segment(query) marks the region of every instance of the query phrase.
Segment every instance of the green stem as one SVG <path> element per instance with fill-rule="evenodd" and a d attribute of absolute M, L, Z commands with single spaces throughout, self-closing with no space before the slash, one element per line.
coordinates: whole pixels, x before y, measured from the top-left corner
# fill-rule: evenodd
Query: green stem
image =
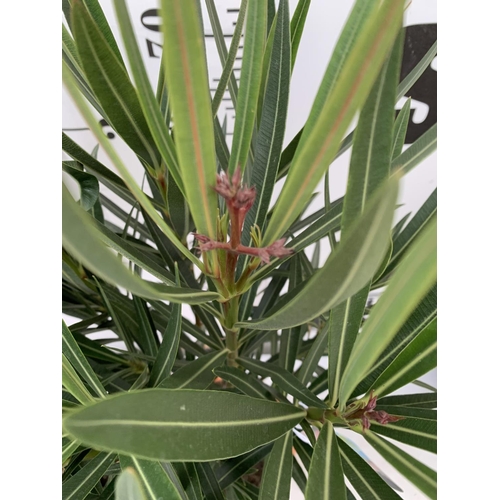
<path fill-rule="evenodd" d="M 238 337 L 239 329 L 235 329 L 234 325 L 238 320 L 239 301 L 239 297 L 233 297 L 225 304 L 226 318 L 226 346 L 229 350 L 227 358 L 228 364 L 230 366 L 237 366 L 236 360 L 238 356 Z"/>

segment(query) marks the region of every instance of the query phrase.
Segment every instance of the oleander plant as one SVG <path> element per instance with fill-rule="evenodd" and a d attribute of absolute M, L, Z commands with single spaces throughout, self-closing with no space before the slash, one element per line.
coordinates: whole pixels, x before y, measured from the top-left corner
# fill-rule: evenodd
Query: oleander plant
<path fill-rule="evenodd" d="M 63 83 L 99 145 L 89 153 L 63 132 L 63 170 L 80 194 L 62 186 L 63 271 L 62 378 L 62 490 L 64 499 L 173 500 L 289 500 L 293 480 L 307 500 L 386 499 L 406 498 L 394 479 L 378 470 L 356 446 L 361 441 L 427 497 L 436 499 L 436 472 L 415 458 L 414 448 L 436 454 L 437 390 L 418 379 L 436 367 L 436 190 L 417 212 L 394 221 L 401 179 L 437 148 L 435 125 L 405 150 L 404 141 L 410 117 L 410 98 L 398 113 L 394 108 L 436 56 L 436 44 L 401 82 L 405 0 L 357 0 L 336 43 L 305 125 L 289 144 L 284 143 L 290 83 L 311 0 L 300 0 L 291 14 L 288 1 L 242 0 L 233 36 L 226 44 L 214 0 L 205 0 L 210 25 L 204 28 L 200 0 L 160 0 L 163 43 L 158 81 L 150 82 L 125 0 L 113 0 L 123 51 L 97 0 L 63 0 Z M 99 115 L 121 137 L 143 167 L 142 187 L 99 123 Z M 350 160 L 345 196 L 330 200 L 328 171 L 336 169 L 336 158 L 349 150 Z M 212 30 L 223 67 L 216 91 L 209 89 L 204 29 Z M 226 92 L 234 103 L 235 119 L 232 142 L 218 112 Z M 243 41 L 241 76 L 235 79 L 234 67 L 238 46 Z M 311 206 L 323 181 L 325 195 L 318 211 Z"/>

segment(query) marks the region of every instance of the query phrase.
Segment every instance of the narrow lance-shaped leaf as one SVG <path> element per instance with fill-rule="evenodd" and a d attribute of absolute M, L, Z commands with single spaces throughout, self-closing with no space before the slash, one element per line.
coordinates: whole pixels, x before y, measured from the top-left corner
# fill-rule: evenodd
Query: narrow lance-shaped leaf
<path fill-rule="evenodd" d="M 437 393 L 421 393 L 417 394 L 414 394 L 391 396 L 384 397 L 378 401 L 378 405 L 383 406 L 399 406 L 411 408 L 436 408 L 437 404 Z"/>
<path fill-rule="evenodd" d="M 71 395 L 83 404 L 93 404 L 94 399 L 77 374 L 64 354 L 62 354 L 62 384 Z"/>
<path fill-rule="evenodd" d="M 292 395 L 305 404 L 315 407 L 326 408 L 326 405 L 320 400 L 308 389 L 292 374 L 284 368 L 268 363 L 260 362 L 262 361 L 246 358 L 239 358 L 238 362 L 245 368 L 264 377 L 271 377 L 274 383 L 283 390 Z"/>
<path fill-rule="evenodd" d="M 380 437 L 368 430 L 365 435 L 366 440 L 396 469 L 407 479 L 413 483 L 416 487 L 433 500 L 437 498 L 437 473 L 385 439 Z"/>
<path fill-rule="evenodd" d="M 213 369 L 223 363 L 228 351 L 226 349 L 217 351 L 202 356 L 196 360 L 189 363 L 178 370 L 170 377 L 163 380 L 158 386 L 171 389 L 182 389 L 186 388 L 197 389 L 205 389 L 210 385 L 214 378 Z"/>
<path fill-rule="evenodd" d="M 253 467 L 263 460 L 271 451 L 274 445 L 273 442 L 238 457 L 228 460 L 220 464 L 214 471 L 221 488 L 224 489 L 233 483 Z"/>
<path fill-rule="evenodd" d="M 393 253 L 392 254 L 391 261 L 384 274 L 385 275 L 393 271 L 404 253 L 407 250 L 418 235 L 432 219 L 435 215 L 437 211 L 437 187 L 427 199 L 415 215 L 394 241 Z"/>
<path fill-rule="evenodd" d="M 145 492 L 147 500 L 156 500 L 163 497 L 169 500 L 182 500 L 182 496 L 170 479 L 162 465 L 158 462 L 140 459 L 134 456 L 120 455 L 120 464 L 123 470 L 134 469 L 142 483 L 143 491 Z"/>
<path fill-rule="evenodd" d="M 140 298 L 134 296 L 133 299 L 138 321 L 137 337 L 136 339 L 144 354 L 155 357 L 158 352 L 156 333 L 156 328 L 155 328 L 146 302 Z"/>
<path fill-rule="evenodd" d="M 110 189 L 114 193 L 126 201 L 131 204 L 135 203 L 135 199 L 121 178 L 101 163 L 94 158 L 63 132 L 62 135 L 62 150 L 75 160 L 84 165 L 87 170 L 98 178 L 100 182 Z"/>
<path fill-rule="evenodd" d="M 184 490 L 183 500 L 203 500 L 203 495 L 197 472 L 194 463 L 184 462 L 177 462 L 170 464 L 163 464 L 163 465 L 179 491 Z M 172 475 L 175 471 L 175 476 Z"/>
<path fill-rule="evenodd" d="M 254 223 L 263 229 L 274 186 L 282 148 L 285 131 L 290 81 L 290 39 L 288 1 L 282 0 L 279 6 L 276 21 L 271 58 L 264 99 L 263 109 L 257 139 L 254 162 L 252 170 L 251 183 L 256 189 L 257 195 L 255 201 L 246 217 L 242 238 L 243 244 L 249 244 L 250 238 L 250 228 Z"/>
<path fill-rule="evenodd" d="M 176 358 L 181 334 L 182 318 L 181 304 L 172 304 L 172 311 L 165 330 L 160 348 L 157 355 L 151 371 L 150 384 L 152 387 L 156 386 L 163 380 L 169 377 Z"/>
<path fill-rule="evenodd" d="M 400 155 L 393 160 L 391 168 L 394 173 L 398 172 L 402 174 L 406 174 L 419 164 L 432 153 L 436 150 L 437 146 L 437 123 L 436 123 L 416 140 L 413 144 Z"/>
<path fill-rule="evenodd" d="M 399 113 L 394 124 L 393 139 L 391 158 L 392 160 L 398 157 L 402 152 L 404 146 L 408 124 L 409 123 L 411 107 L 411 98 L 408 98 Z"/>
<path fill-rule="evenodd" d="M 340 457 L 336 435 L 332 424 L 327 420 L 323 426 L 315 446 L 310 467 L 305 496 L 305 500 L 347 500 L 346 493 L 346 488 L 343 475 L 342 463 Z"/>
<path fill-rule="evenodd" d="M 62 349 L 65 356 L 75 368 L 78 372 L 87 382 L 98 397 L 106 397 L 107 393 L 94 371 L 81 351 L 71 332 L 68 328 L 63 319 L 62 324 Z"/>
<path fill-rule="evenodd" d="M 370 370 L 356 389 L 353 394 L 355 396 L 369 392 L 369 389 L 375 381 L 392 362 L 410 341 L 432 322 L 436 318 L 437 312 L 437 287 L 433 286 L 407 320 L 377 360 Z"/>
<path fill-rule="evenodd" d="M 97 483 L 106 472 L 109 466 L 114 462 L 116 455 L 115 453 L 100 453 L 79 471 L 65 482 L 62 487 L 62 498 L 65 500 L 84 500 Z"/>
<path fill-rule="evenodd" d="M 170 99 L 174 123 L 176 149 L 186 196 L 198 232 L 216 239 L 217 196 L 213 188 L 216 183 L 216 167 L 213 126 L 202 30 L 196 2 L 188 2 L 181 0 L 162 0 L 161 7 L 164 14 L 162 27 L 166 57 L 162 58 Z"/>
<path fill-rule="evenodd" d="M 343 468 L 344 473 L 363 500 L 397 500 L 401 498 L 381 477 L 371 466 L 342 440 L 338 441 Z"/>
<path fill-rule="evenodd" d="M 74 80 L 66 65 L 63 65 L 63 80 L 74 102 L 100 144 L 108 155 L 122 176 L 125 183 L 146 212 L 156 223 L 158 227 L 169 239 L 179 252 L 201 269 L 205 269 L 202 264 L 182 243 L 177 237 L 172 229 L 168 226 L 160 215 L 156 211 L 149 199 L 138 185 L 133 177 L 126 167 L 105 135 L 82 97 L 76 88 Z"/>
<path fill-rule="evenodd" d="M 401 263 L 391 280 L 388 287 L 371 312 L 369 317 L 363 328 L 362 334 L 358 337 L 342 379 L 340 389 L 340 407 L 344 408 L 346 402 L 357 385 L 363 378 L 377 359 L 436 280 L 436 232 L 437 222 L 436 217 L 415 242 L 413 246 Z"/>
<path fill-rule="evenodd" d="M 89 13 L 96 24 L 100 32 L 103 36 L 107 44 L 115 54 L 118 61 L 125 67 L 125 65 L 117 44 L 111 29 L 98 0 L 83 0 L 84 3 Z"/>
<path fill-rule="evenodd" d="M 194 464 L 202 487 L 203 492 L 205 496 L 206 500 L 225 500 L 225 497 L 216 478 L 212 468 L 210 464 L 202 462 Z"/>
<path fill-rule="evenodd" d="M 307 328 L 303 325 L 300 325 L 293 328 L 283 329 L 280 336 L 279 365 L 290 372 L 293 372 L 295 363 L 297 356 L 300 341 L 304 334 L 304 329 Z M 291 292 L 296 288 L 297 284 L 301 282 L 302 278 L 302 269 L 299 255 L 293 256 L 290 268 L 290 275 L 288 291 Z"/>
<path fill-rule="evenodd" d="M 236 80 L 233 72 L 233 68 L 239 47 L 240 47 L 241 39 L 246 13 L 248 0 L 242 0 L 239 9 L 238 17 L 234 29 L 229 51 L 223 65 L 223 69 L 212 102 L 212 112 L 214 116 L 216 115 L 229 82 L 231 81 L 229 89 L 233 102 L 233 106 L 237 102 L 236 97 Z M 212 13 L 215 8 L 213 0 L 207 0 L 207 6 L 209 11 L 209 15 L 213 26 Z"/>
<path fill-rule="evenodd" d="M 399 354 L 373 384 L 369 391 L 373 390 L 376 395 L 380 397 L 391 393 L 430 371 L 436 367 L 437 363 L 437 321 L 436 319 L 416 336 Z"/>
<path fill-rule="evenodd" d="M 126 468 L 119 476 L 116 482 L 115 491 L 115 500 L 148 500 L 145 494 L 138 476 L 134 469 L 130 468 Z"/>
<path fill-rule="evenodd" d="M 71 162 L 63 161 L 62 164 L 63 171 L 70 175 L 78 182 L 80 189 L 80 202 L 84 210 L 89 211 L 95 204 L 98 200 L 99 196 L 99 184 L 95 176 L 74 167 L 75 162 Z"/>
<path fill-rule="evenodd" d="M 281 329 L 302 324 L 331 309 L 351 296 L 366 284 L 377 270 L 385 255 L 388 244 L 391 225 L 397 196 L 398 184 L 397 179 L 393 178 L 383 185 L 373 197 L 366 210 L 344 242 L 331 255 L 323 267 L 317 271 L 302 287 L 298 287 L 299 293 L 289 295 L 293 296 L 278 311 L 266 318 L 253 322 L 236 324 L 237 326 L 258 329 Z M 287 301 L 287 294 L 283 299 Z"/>
<path fill-rule="evenodd" d="M 64 445 L 63 443 L 62 452 L 62 464 L 64 464 L 68 458 L 70 458 L 73 454 L 79 447 L 80 445 L 78 442 L 70 440 L 66 440 L 68 441 Z M 77 406 L 76 404 L 73 406 Z"/>
<path fill-rule="evenodd" d="M 126 4 L 124 0 L 114 0 L 114 5 L 122 36 L 123 41 L 126 49 L 131 69 L 137 89 L 137 94 L 140 105 L 152 136 L 160 154 L 175 182 L 181 192 L 185 192 L 176 155 L 175 145 L 171 136 L 152 89 L 134 32 Z"/>
<path fill-rule="evenodd" d="M 107 293 L 105 284 L 100 282 L 97 278 L 93 277 L 106 308 L 113 321 L 115 327 L 115 331 L 118 336 L 125 344 L 126 350 L 132 353 L 138 352 L 134 344 L 134 340 L 130 332 L 129 328 L 126 327 L 124 321 L 124 315 L 122 311 L 119 307 L 116 307 L 116 302 L 109 298 Z"/>
<path fill-rule="evenodd" d="M 269 392 L 255 378 L 241 370 L 233 367 L 224 366 L 213 369 L 215 375 L 231 383 L 235 387 L 248 396 L 256 398 L 269 399 Z"/>
<path fill-rule="evenodd" d="M 168 286 L 143 280 L 128 270 L 112 252 L 108 250 L 100 240 L 93 219 L 75 203 L 67 189 L 63 186 L 63 245 L 67 251 L 93 272 L 110 283 L 124 287 L 135 295 L 150 299 L 175 301 L 174 302 L 200 303 L 215 299 L 220 296 L 216 293 Z"/>
<path fill-rule="evenodd" d="M 151 166 L 157 165 L 156 151 L 152 146 L 154 142 L 145 119 L 135 90 L 123 64 L 117 57 L 84 6 L 81 0 L 75 0 L 72 5 L 72 27 L 81 63 L 91 87 L 104 110 L 113 127 L 133 150 L 137 154 Z"/>
<path fill-rule="evenodd" d="M 274 443 L 272 451 L 266 460 L 262 478 L 262 483 L 260 487 L 259 500 L 289 500 L 292 475 L 292 464 L 293 460 L 292 449 L 293 432 L 289 431 Z"/>
<path fill-rule="evenodd" d="M 233 174 L 238 165 L 243 170 L 245 169 L 254 127 L 262 70 L 262 62 L 266 36 L 267 0 L 249 0 L 245 33 L 245 39 L 240 80 L 236 110 L 236 116 L 230 160 L 228 168 L 229 174 Z"/>
<path fill-rule="evenodd" d="M 291 61 L 292 69 L 293 69 L 297 55 L 299 46 L 308 12 L 311 0 L 299 0 L 299 1 L 293 15 L 290 26 L 291 38 L 291 46 L 292 52 Z"/>
<path fill-rule="evenodd" d="M 389 49 L 393 43 L 401 23 L 404 2 L 400 0 L 387 0 L 382 3 L 378 9 L 364 24 L 349 55 L 333 90 L 329 93 L 324 106 L 319 115 L 314 117 L 314 123 L 309 134 L 306 127 L 283 189 L 277 202 L 262 244 L 267 245 L 281 236 L 298 215 L 337 153 L 341 141 L 355 114 L 366 98 L 377 76 Z"/>
<path fill-rule="evenodd" d="M 437 43 L 431 48 L 424 57 L 398 86 L 396 99 L 398 100 L 404 96 L 411 87 L 419 78 L 432 61 L 437 51 Z M 302 128 L 290 142 L 283 152 L 279 169 L 278 179 L 281 179 L 287 173 L 300 141 L 304 128 Z M 335 158 L 337 158 L 345 152 L 351 147 L 354 134 L 354 130 L 346 136 L 342 142 Z M 355 38 L 350 32 L 347 38 L 352 42 Z M 368 6 L 375 5 L 369 0 L 361 0 L 368 3 Z M 344 56 L 348 53 L 346 51 L 342 51 Z M 355 8 L 358 8 L 358 3 L 356 3 Z M 321 103 L 325 102 L 323 97 Z M 320 105 L 317 109 L 321 109 Z M 328 68 L 330 68 L 330 63 Z"/>
<path fill-rule="evenodd" d="M 325 325 L 317 334 L 313 344 L 305 357 L 297 375 L 297 378 L 306 385 L 310 383 L 313 374 L 316 369 L 321 358 L 324 354 L 327 346 L 328 338 L 328 325 Z"/>
<path fill-rule="evenodd" d="M 221 75 L 221 80 L 225 77 L 224 73 L 231 57 L 230 53 L 234 48 L 235 43 L 238 49 L 242 40 L 239 37 L 236 41 L 236 35 L 240 28 L 238 25 L 241 19 L 240 15 L 244 16 L 246 9 L 247 0 L 242 0 L 238 19 L 233 32 L 233 37 L 229 53 L 228 52 L 221 23 L 214 0 L 205 0 L 205 4 L 207 8 L 210 24 L 212 28 L 215 43 L 221 64 L 223 68 L 223 75 Z M 228 85 L 229 92 L 233 106 L 236 106 L 237 100 L 238 90 L 236 78 L 232 71 L 232 65 L 231 63 L 229 80 Z M 213 115 L 215 116 L 217 112 L 213 111 Z"/>
<path fill-rule="evenodd" d="M 354 138 L 346 193 L 344 197 L 341 226 L 341 241 L 349 235 L 356 220 L 365 210 L 369 199 L 380 185 L 389 177 L 396 91 L 401 63 L 404 31 L 403 30 L 395 43 L 391 53 L 384 65 L 361 111 Z M 330 403 L 335 404 L 337 400 L 340 382 L 361 324 L 370 287 L 368 284 L 330 312 L 329 325 L 329 381 Z"/>
<path fill-rule="evenodd" d="M 114 396 L 78 411 L 74 411 L 64 419 L 63 427 L 69 435 L 98 449 L 109 449 L 143 458 L 166 461 L 211 461 L 237 456 L 276 439 L 292 428 L 306 416 L 305 410 L 286 404 L 277 403 L 219 391 L 148 389 Z"/>

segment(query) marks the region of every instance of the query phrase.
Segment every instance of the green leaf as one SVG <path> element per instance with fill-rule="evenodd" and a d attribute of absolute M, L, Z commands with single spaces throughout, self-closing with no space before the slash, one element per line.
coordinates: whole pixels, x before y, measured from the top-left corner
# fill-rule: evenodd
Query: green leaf
<path fill-rule="evenodd" d="M 404 79 L 400 84 L 398 88 L 398 99 L 407 93 L 413 86 L 427 68 L 432 62 L 437 53 L 437 40 L 430 48 L 424 56 L 419 62 L 412 70 Z"/>
<path fill-rule="evenodd" d="M 143 61 L 130 18 L 126 4 L 124 0 L 114 0 L 114 6 L 133 76 L 137 89 L 137 96 L 146 121 L 149 127 L 151 134 L 165 164 L 181 192 L 185 192 L 176 155 L 175 145 L 172 138 L 169 133 L 168 127 L 152 89 L 146 69 Z"/>
<path fill-rule="evenodd" d="M 378 400 L 377 406 L 401 406 L 407 408 L 436 408 L 437 404 L 437 393 L 421 393 L 419 394 L 415 394 L 391 396 L 384 397 Z M 395 411 L 391 408 L 390 412 Z"/>
<path fill-rule="evenodd" d="M 401 498 L 377 473 L 370 465 L 346 444 L 341 440 L 338 441 L 343 469 L 346 476 L 357 492 L 363 500 L 396 500 Z"/>
<path fill-rule="evenodd" d="M 365 210 L 369 199 L 380 185 L 384 184 L 390 173 L 391 148 L 394 117 L 394 107 L 396 103 L 396 89 L 400 71 L 403 42 L 403 30 L 395 43 L 391 53 L 383 67 L 361 111 L 354 137 L 346 193 L 344 197 L 341 225 L 341 241 L 348 236 L 355 222 Z M 364 313 L 370 286 L 369 284 L 330 311 L 329 326 L 329 399 L 333 406 L 338 400 L 340 382 L 359 330 Z"/>
<path fill-rule="evenodd" d="M 428 419 L 414 418 L 405 415 L 403 420 L 383 425 L 373 422 L 370 428 L 373 432 L 401 442 L 433 453 L 437 453 L 437 422 Z"/>
<path fill-rule="evenodd" d="M 411 105 L 411 98 L 408 98 L 399 113 L 394 124 L 393 139 L 391 158 L 391 160 L 396 158 L 402 154 L 403 149 L 405 141 L 407 129 L 410 117 Z"/>
<path fill-rule="evenodd" d="M 398 86 L 396 99 L 398 100 L 403 97 L 423 73 L 432 61 L 437 51 L 437 41 L 429 50 L 424 57 Z M 304 128 L 302 128 L 296 135 L 284 150 L 281 159 L 279 169 L 278 179 L 281 179 L 287 173 L 300 141 Z M 344 138 L 336 155 L 335 159 L 347 151 L 352 144 L 354 134 L 354 130 Z M 354 10 L 361 6 L 364 8 L 374 3 L 365 0 L 360 2 L 356 3 Z M 341 68 L 341 64 L 337 63 L 332 65 L 332 60 L 328 66 L 327 73 L 331 69 L 337 71 Z M 352 44 L 355 38 L 354 34 L 348 31 L 345 40 Z M 328 91 L 326 88 L 319 102 L 318 110 L 320 110 L 324 103 L 325 95 Z M 344 60 L 348 52 L 346 48 L 338 52 Z M 352 15 L 352 13 L 344 30 L 347 30 L 348 26 L 353 29 L 352 25 L 349 25 Z M 343 32 L 338 43 L 340 44 L 343 36 Z M 359 29 L 359 23 L 356 28 Z M 347 44 L 347 48 L 351 46 Z"/>
<path fill-rule="evenodd" d="M 109 449 L 147 459 L 166 461 L 211 461 L 237 456 L 276 439 L 292 428 L 305 417 L 306 411 L 290 405 L 255 399 L 226 392 L 214 391 L 148 389 L 114 396 L 66 416 L 63 423 L 65 431 L 71 436 L 98 449 Z"/>
<path fill-rule="evenodd" d="M 67 162 L 63 161 L 62 164 L 63 171 L 67 173 L 77 181 L 80 187 L 80 202 L 84 211 L 89 211 L 96 203 L 99 197 L 99 184 L 96 177 L 81 170 L 71 165 L 72 162 Z"/>
<path fill-rule="evenodd" d="M 206 235 L 213 239 L 216 238 L 217 195 L 213 189 L 216 183 L 216 166 L 213 125 L 202 30 L 196 2 L 187 2 L 179 0 L 161 0 L 161 11 L 169 14 L 163 16 L 162 30 L 164 35 L 164 49 L 165 55 L 162 59 L 168 88 L 175 129 L 175 142 L 181 174 L 188 203 L 198 232 Z"/>
<path fill-rule="evenodd" d="M 80 445 L 77 441 L 69 440 L 64 444 L 63 443 L 62 452 L 62 464 L 64 464 L 68 458 L 70 458 L 73 454 L 79 447 Z M 79 405 L 74 404 L 73 408 Z M 63 401 L 63 407 L 64 405 L 64 399 Z"/>
<path fill-rule="evenodd" d="M 293 69 L 298 51 L 299 46 L 308 12 L 311 0 L 299 0 L 291 21 L 290 29 L 291 35 L 291 49 L 292 53 L 291 60 L 292 69 Z"/>
<path fill-rule="evenodd" d="M 89 13 L 105 40 L 107 44 L 114 53 L 118 61 L 124 66 L 125 66 L 120 52 L 112 31 L 109 25 L 98 0 L 83 0 L 84 3 Z"/>
<path fill-rule="evenodd" d="M 306 326 L 300 325 L 296 327 L 288 329 L 283 329 L 280 336 L 279 357 L 279 365 L 290 372 L 293 372 L 300 342 L 305 333 Z M 288 291 L 291 293 L 302 280 L 302 272 L 300 258 L 301 254 L 294 256 L 291 261 L 290 270 L 290 276 L 289 280 Z"/>
<path fill-rule="evenodd" d="M 407 149 L 403 153 L 393 160 L 391 168 L 393 172 L 400 172 L 405 175 L 437 149 L 437 122 L 423 134 Z"/>
<path fill-rule="evenodd" d="M 237 362 L 245 368 L 264 377 L 270 377 L 276 385 L 286 392 L 292 395 L 305 404 L 314 407 L 326 408 L 325 403 L 320 400 L 308 389 L 292 374 L 287 370 L 283 368 L 267 362 L 266 363 L 252 359 L 239 357 Z"/>
<path fill-rule="evenodd" d="M 172 312 L 167 324 L 167 327 L 164 333 L 162 342 L 151 371 L 150 384 L 153 387 L 157 386 L 165 379 L 169 377 L 177 355 L 181 333 L 182 317 L 181 304 L 172 304 Z"/>
<path fill-rule="evenodd" d="M 315 446 L 309 471 L 309 475 L 305 495 L 305 500 L 346 500 L 346 487 L 344 481 L 343 472 L 336 435 L 332 424 L 327 420 L 322 428 Z"/>
<path fill-rule="evenodd" d="M 139 103 L 138 97 L 125 68 L 123 61 L 119 60 L 85 7 L 81 0 L 75 0 L 72 5 L 72 27 L 81 63 L 86 76 L 113 129 L 119 134 L 135 153 L 153 167 L 157 161 L 156 152 L 152 146 L 153 140 Z"/>
<path fill-rule="evenodd" d="M 332 204 L 329 211 L 320 217 L 310 225 L 288 244 L 297 252 L 301 251 L 311 244 L 319 240 L 329 233 L 340 229 L 342 210 L 343 206 L 341 202 L 336 204 Z"/>
<path fill-rule="evenodd" d="M 168 464 L 168 467 L 174 469 L 178 480 L 181 485 L 185 492 L 183 496 L 183 500 L 203 500 L 203 495 L 196 468 L 194 463 L 188 463 L 177 462 L 172 464 Z"/>
<path fill-rule="evenodd" d="M 267 10 L 267 0 L 249 0 L 245 33 L 245 38 L 239 89 L 236 107 L 236 115 L 230 160 L 228 168 L 229 174 L 233 174 L 238 165 L 243 172 L 246 165 L 253 133 L 262 71 L 262 63 L 266 38 Z"/>
<path fill-rule="evenodd" d="M 156 500 L 163 497 L 169 500 L 182 500 L 182 496 L 170 479 L 165 470 L 160 463 L 147 460 L 140 459 L 133 456 L 120 455 L 120 463 L 123 469 L 128 470 L 132 469 L 136 472 L 142 483 L 143 490 L 146 494 L 147 500 Z"/>
<path fill-rule="evenodd" d="M 133 353 L 137 351 L 136 347 L 134 345 L 134 340 L 128 328 L 125 327 L 124 318 L 124 314 L 114 301 L 109 298 L 106 292 L 106 287 L 104 283 L 100 283 L 95 277 L 95 281 L 106 308 L 114 323 L 115 327 L 115 331 L 118 336 L 125 344 L 128 351 Z"/>
<path fill-rule="evenodd" d="M 312 345 L 303 361 L 296 378 L 306 385 L 310 383 L 313 373 L 317 369 L 320 359 L 324 354 L 327 347 L 328 337 L 328 325 L 325 325 L 317 334 Z"/>
<path fill-rule="evenodd" d="M 108 468 L 114 461 L 116 457 L 116 453 L 108 453 L 102 452 L 90 461 L 80 470 L 63 483 L 62 488 L 62 498 L 65 500 L 84 500 L 104 474 Z"/>
<path fill-rule="evenodd" d="M 399 354 L 378 378 L 373 384 L 369 391 L 373 390 L 377 396 L 383 396 L 392 393 L 402 387 L 435 368 L 437 364 L 437 320 L 435 319 L 408 344 Z"/>
<path fill-rule="evenodd" d="M 237 101 L 237 93 L 236 80 L 233 71 L 234 62 L 240 45 L 247 7 L 248 0 L 242 0 L 239 9 L 238 17 L 234 29 L 229 51 L 223 58 L 223 68 L 212 102 L 212 112 L 214 116 L 216 115 L 227 87 L 230 83 L 229 87 L 234 106 Z M 215 20 L 216 12 L 216 8 L 213 0 L 207 0 L 207 10 L 213 27 Z M 225 50 L 225 41 L 223 41 L 223 46 Z M 218 31 L 219 30 L 214 30 L 214 34 Z"/>
<path fill-rule="evenodd" d="M 407 479 L 425 494 L 433 500 L 437 499 L 437 476 L 436 472 L 419 462 L 408 454 L 389 442 L 385 439 L 379 437 L 371 431 L 366 431 L 365 436 L 366 440 L 397 470 Z"/>
<path fill-rule="evenodd" d="M 428 198 L 408 224 L 394 241 L 393 250 L 391 261 L 384 274 L 385 276 L 392 271 L 396 266 L 405 252 L 420 233 L 432 219 L 435 215 L 437 211 L 437 187 Z"/>
<path fill-rule="evenodd" d="M 359 382 L 364 378 L 377 359 L 434 283 L 436 279 L 436 231 L 437 223 L 435 218 L 419 237 L 403 260 L 390 281 L 388 287 L 371 312 L 368 319 L 364 325 L 362 334 L 357 339 L 341 382 L 339 399 L 341 408 L 345 407 L 346 402 Z"/>
<path fill-rule="evenodd" d="M 80 349 L 71 332 L 68 328 L 63 319 L 62 324 L 62 349 L 63 353 L 69 362 L 74 366 L 77 371 L 86 381 L 92 389 L 96 396 L 104 398 L 107 393 L 97 376 Z"/>
<path fill-rule="evenodd" d="M 83 404 L 90 404 L 94 402 L 94 399 L 73 368 L 64 354 L 62 354 L 62 383 L 69 393 L 73 396 L 80 402 Z"/>
<path fill-rule="evenodd" d="M 75 82 L 66 65 L 63 65 L 63 79 L 67 89 L 80 112 L 89 126 L 91 130 L 122 176 L 129 189 L 139 202 L 144 210 L 143 214 L 149 215 L 159 228 L 168 238 L 178 251 L 197 266 L 200 270 L 204 270 L 204 266 L 183 244 L 177 237 L 174 232 L 165 222 L 143 191 L 136 182 L 134 178 L 120 158 L 115 149 L 105 135 L 85 102 L 75 86 Z"/>
<path fill-rule="evenodd" d="M 84 165 L 87 170 L 98 178 L 100 182 L 110 189 L 111 191 L 119 196 L 129 203 L 134 204 L 136 200 L 135 199 L 122 179 L 85 151 L 63 132 L 62 135 L 62 147 L 65 152 L 75 160 Z"/>
<path fill-rule="evenodd" d="M 126 468 L 119 476 L 116 482 L 116 490 L 115 500 L 148 500 L 143 490 L 137 473 L 131 468 Z"/>
<path fill-rule="evenodd" d="M 363 104 L 381 68 L 388 51 L 393 44 L 401 23 L 404 2 L 400 0 L 386 0 L 365 22 L 358 35 L 332 90 L 328 91 L 324 105 L 317 115 L 312 111 L 291 165 L 287 179 L 276 204 L 262 243 L 268 245 L 281 236 L 299 214 L 328 167 L 335 157 L 341 142 L 355 114 Z"/>
<path fill-rule="evenodd" d="M 221 488 L 221 489 L 225 489 L 232 484 L 252 468 L 264 459 L 271 451 L 274 445 L 271 443 L 258 448 L 248 453 L 221 463 L 214 471 Z"/>
<path fill-rule="evenodd" d="M 366 210 L 348 236 L 330 256 L 324 266 L 320 269 L 301 287 L 297 287 L 298 293 L 292 292 L 290 300 L 275 313 L 263 319 L 248 323 L 240 323 L 235 326 L 269 330 L 295 326 L 311 320 L 349 298 L 367 283 L 378 269 L 386 253 L 398 188 L 398 181 L 393 177 L 374 195 Z M 283 300 L 288 300 L 286 294 Z"/>
<path fill-rule="evenodd" d="M 217 366 L 223 363 L 228 351 L 226 349 L 212 352 L 203 356 L 181 368 L 168 378 L 159 383 L 159 387 L 171 389 L 206 389 L 212 383 L 214 376 L 212 370 Z"/>
<path fill-rule="evenodd" d="M 133 299 L 139 325 L 138 331 L 137 341 L 144 354 L 155 357 L 158 353 L 158 349 L 156 335 L 156 330 L 152 321 L 148 307 L 145 301 L 138 297 L 133 296 Z"/>
<path fill-rule="evenodd" d="M 263 109 L 255 149 L 255 157 L 251 174 L 251 185 L 255 186 L 257 195 L 255 201 L 246 217 L 242 238 L 243 244 L 248 244 L 250 240 L 250 228 L 254 223 L 263 229 L 271 200 L 284 138 L 290 82 L 290 38 L 288 0 L 281 0 L 278 10 L 269 69 L 263 104 Z"/>
<path fill-rule="evenodd" d="M 361 382 L 353 393 L 355 396 L 369 392 L 369 389 L 377 379 L 409 342 L 425 328 L 436 318 L 437 308 L 437 287 L 433 286 L 401 328 Z"/>
<path fill-rule="evenodd" d="M 371 90 L 361 111 L 357 127 L 354 135 L 352 152 L 346 193 L 344 197 L 341 230 L 342 237 L 348 234 L 353 224 L 366 208 L 368 200 L 376 189 L 389 177 L 393 128 L 394 124 L 394 107 L 396 103 L 396 89 L 400 71 L 404 31 L 402 31 L 395 43 L 390 56 L 382 67 L 380 73 Z"/>
<path fill-rule="evenodd" d="M 270 455 L 266 460 L 262 478 L 262 482 L 260 487 L 259 500 L 289 500 L 292 475 L 292 463 L 293 459 L 292 450 L 293 431 L 289 431 L 274 443 L 272 451 Z"/>
<path fill-rule="evenodd" d="M 229 382 L 235 387 L 248 396 L 256 398 L 269 399 L 269 392 L 255 379 L 251 375 L 246 373 L 240 369 L 232 367 L 224 366 L 213 369 L 214 374 Z"/>
<path fill-rule="evenodd" d="M 216 46 L 221 64 L 223 68 L 223 74 L 226 67 L 231 56 L 228 53 L 224 35 L 214 0 L 205 0 L 208 14 L 213 33 Z M 228 87 L 233 106 L 236 107 L 238 90 L 237 83 L 235 75 L 234 75 L 231 70 L 228 85 Z M 234 50 L 233 45 L 235 44 L 238 49 L 242 39 L 236 37 L 237 31 L 239 28 L 235 25 L 230 50 Z M 246 6 L 247 0 L 242 0 L 240 7 L 240 15 L 242 11 L 246 11 Z M 240 22 L 240 17 L 238 17 L 237 24 Z M 217 112 L 213 111 L 213 115 L 215 116 Z M 222 168 L 226 169 L 227 165 Z M 215 123 L 218 123 L 217 118 Z"/>
<path fill-rule="evenodd" d="M 202 462 L 200 463 L 196 463 L 195 466 L 203 491 L 207 500 L 225 500 L 225 497 L 216 478 L 212 469 L 211 464 Z"/>
<path fill-rule="evenodd" d="M 150 299 L 165 300 L 182 303 L 200 303 L 219 298 L 218 293 L 168 286 L 143 280 L 128 270 L 101 242 L 93 219 L 75 203 L 67 189 L 63 187 L 63 244 L 66 250 L 93 272 L 110 283 L 124 287 L 135 295 Z"/>

